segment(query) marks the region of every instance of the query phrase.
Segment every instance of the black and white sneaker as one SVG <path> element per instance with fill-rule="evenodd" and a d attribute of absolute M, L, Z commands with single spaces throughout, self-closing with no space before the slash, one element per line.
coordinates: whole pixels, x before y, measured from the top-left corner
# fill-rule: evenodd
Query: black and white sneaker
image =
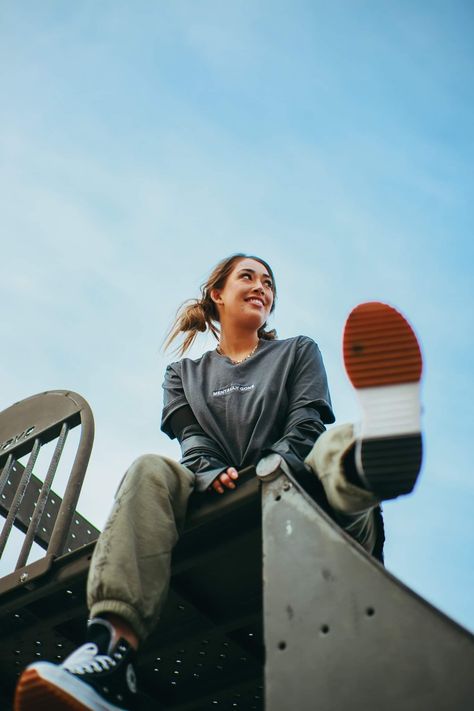
<path fill-rule="evenodd" d="M 115 640 L 114 630 L 108 621 L 98 618 L 89 621 L 88 627 L 87 642 L 76 650 L 60 665 L 44 662 L 35 663 L 26 668 L 17 683 L 14 711 L 128 711 L 135 708 L 137 696 L 136 680 L 133 662 L 135 651 L 124 639 Z"/>
<path fill-rule="evenodd" d="M 422 356 L 415 333 L 404 317 L 392 307 L 380 302 L 367 302 L 355 307 L 346 321 L 343 339 L 343 351 L 345 366 L 350 379 L 358 394 L 362 411 L 362 420 L 356 432 L 355 461 L 357 472 L 365 487 L 375 493 L 381 500 L 390 499 L 409 492 L 413 489 L 421 467 L 422 455 L 420 384 L 422 368 Z"/>

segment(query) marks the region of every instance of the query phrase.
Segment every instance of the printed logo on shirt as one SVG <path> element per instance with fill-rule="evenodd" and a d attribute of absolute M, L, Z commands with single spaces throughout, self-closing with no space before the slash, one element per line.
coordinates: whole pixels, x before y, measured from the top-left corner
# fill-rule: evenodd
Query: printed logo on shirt
<path fill-rule="evenodd" d="M 212 392 L 213 397 L 219 397 L 230 394 L 235 391 L 242 392 L 247 392 L 252 390 L 255 388 L 255 384 L 246 385 L 236 384 L 232 384 L 227 387 Z"/>

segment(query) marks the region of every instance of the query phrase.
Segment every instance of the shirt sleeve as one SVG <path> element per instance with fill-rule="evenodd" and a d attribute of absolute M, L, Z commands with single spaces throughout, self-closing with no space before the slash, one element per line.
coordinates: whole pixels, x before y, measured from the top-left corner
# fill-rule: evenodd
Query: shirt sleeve
<path fill-rule="evenodd" d="M 310 338 L 302 337 L 298 344 L 295 360 L 287 386 L 288 394 L 288 405 L 286 419 L 281 438 L 262 453 L 275 452 L 280 454 L 292 470 L 297 471 L 304 468 L 304 459 L 310 451 L 316 440 L 325 429 L 325 424 L 333 423 L 335 419 L 332 408 L 325 369 L 320 351 L 316 343 Z"/>
<path fill-rule="evenodd" d="M 164 404 L 161 425 L 161 430 L 172 439 L 177 438 L 180 443 L 182 456 L 180 462 L 196 474 L 196 490 L 200 492 L 205 491 L 216 477 L 230 466 L 225 462 L 225 458 L 217 443 L 210 438 L 199 425 L 186 398 L 184 391 L 180 374 L 177 367 L 180 363 L 167 366 L 163 385 L 164 393 Z"/>
<path fill-rule="evenodd" d="M 163 407 L 161 423 L 161 430 L 173 440 L 176 436 L 170 426 L 170 420 L 173 413 L 188 404 L 182 383 L 180 363 L 176 362 L 167 366 L 162 387 L 163 387 Z"/>

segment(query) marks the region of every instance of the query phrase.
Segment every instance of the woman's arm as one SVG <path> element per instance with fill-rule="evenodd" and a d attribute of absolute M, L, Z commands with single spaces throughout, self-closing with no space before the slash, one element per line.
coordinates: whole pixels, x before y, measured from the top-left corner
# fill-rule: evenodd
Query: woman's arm
<path fill-rule="evenodd" d="M 164 403 L 161 428 L 171 439 L 177 438 L 180 443 L 182 454 L 181 463 L 196 474 L 196 491 L 206 491 L 216 479 L 225 473 L 222 483 L 230 488 L 231 480 L 228 473 L 229 468 L 236 472 L 229 464 L 217 443 L 205 433 L 198 423 L 186 398 L 183 387 L 179 370 L 179 362 L 168 366 L 166 370 L 163 386 L 164 392 Z"/>
<path fill-rule="evenodd" d="M 297 471 L 304 467 L 304 459 L 311 450 L 316 440 L 326 430 L 325 425 L 335 421 L 330 398 L 326 373 L 321 354 L 317 345 L 312 339 L 304 337 L 300 339 L 290 377 L 287 384 L 288 405 L 286 418 L 281 437 L 263 452 L 264 456 L 272 452 L 279 454 L 293 471 Z"/>
<path fill-rule="evenodd" d="M 222 460 L 216 444 L 206 434 L 197 421 L 189 405 L 185 405 L 175 412 L 170 418 L 170 426 L 175 436 L 180 443 L 183 457 L 181 462 L 199 476 L 198 484 L 209 479 L 206 489 L 210 486 L 219 493 L 224 493 L 224 488 L 235 489 L 234 481 L 238 479 L 238 472 L 234 467 L 222 466 Z M 197 486 L 198 490 L 205 490 Z"/>
<path fill-rule="evenodd" d="M 277 453 L 283 458 L 292 470 L 297 471 L 302 468 L 304 460 L 311 450 L 320 434 L 326 429 L 317 410 L 307 413 L 308 419 L 300 420 L 294 423 L 287 423 L 282 437 L 270 447 L 263 452 L 264 456 L 270 453 Z"/>

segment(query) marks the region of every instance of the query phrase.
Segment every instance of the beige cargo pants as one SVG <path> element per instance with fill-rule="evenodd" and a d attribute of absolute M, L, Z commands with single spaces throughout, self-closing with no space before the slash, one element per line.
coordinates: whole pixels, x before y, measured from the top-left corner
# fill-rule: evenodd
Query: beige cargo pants
<path fill-rule="evenodd" d="M 126 620 L 142 642 L 148 636 L 157 622 L 168 591 L 172 550 L 184 526 L 188 500 L 194 488 L 195 474 L 174 460 L 150 453 L 139 458 L 130 467 L 119 486 L 110 516 L 98 540 L 90 566 L 87 590 L 87 597 L 91 618 L 112 612 Z M 306 461 L 320 479 L 341 526 L 371 553 L 375 540 L 375 527 L 371 510 L 378 502 L 373 495 L 349 483 L 344 476 L 342 459 L 354 442 L 352 425 L 341 425 L 324 432 L 316 442 Z M 233 495 L 230 490 L 223 495 Z"/>

